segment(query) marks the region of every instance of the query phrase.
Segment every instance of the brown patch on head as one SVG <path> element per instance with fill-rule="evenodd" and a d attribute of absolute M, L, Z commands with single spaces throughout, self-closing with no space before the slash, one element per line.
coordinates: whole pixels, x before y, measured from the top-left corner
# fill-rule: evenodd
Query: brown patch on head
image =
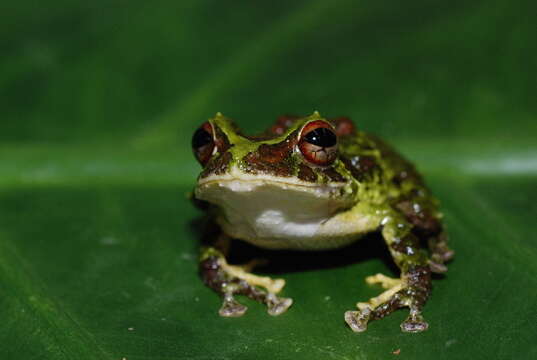
<path fill-rule="evenodd" d="M 203 178 L 213 174 L 219 175 L 224 173 L 228 170 L 229 164 L 232 159 L 232 155 L 230 152 L 226 152 L 220 155 L 215 158 L 211 159 L 207 164 L 201 173 L 199 178 Z"/>
<path fill-rule="evenodd" d="M 302 162 L 299 166 L 298 178 L 301 180 L 309 182 L 314 182 L 318 179 L 314 171 L 310 167 L 303 163 Z"/>
<path fill-rule="evenodd" d="M 218 126 L 214 126 L 215 132 L 215 144 L 217 147 L 218 152 L 222 154 L 226 152 L 231 146 L 227 136 Z"/>
<path fill-rule="evenodd" d="M 250 153 L 243 158 L 246 166 L 246 171 L 253 173 L 261 172 L 273 174 L 279 176 L 293 176 L 293 169 L 291 165 L 293 149 L 297 140 L 293 140 L 296 136 L 291 136 L 285 140 L 276 144 L 263 144 L 258 147 L 257 151 Z"/>
<path fill-rule="evenodd" d="M 281 143 L 269 145 L 270 144 L 263 144 L 258 147 L 257 151 L 258 159 L 264 162 L 274 164 L 278 163 L 282 161 L 290 155 L 291 149 L 288 142 L 281 142 Z"/>
<path fill-rule="evenodd" d="M 356 133 L 356 129 L 354 124 L 353 123 L 350 118 L 346 117 L 338 117 L 336 118 L 330 119 L 330 120 L 334 125 L 337 135 L 341 137 L 354 134 Z"/>

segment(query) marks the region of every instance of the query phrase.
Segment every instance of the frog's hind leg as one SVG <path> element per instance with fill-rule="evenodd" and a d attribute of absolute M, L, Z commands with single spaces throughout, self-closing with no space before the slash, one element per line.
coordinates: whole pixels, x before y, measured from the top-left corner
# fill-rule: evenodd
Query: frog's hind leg
<path fill-rule="evenodd" d="M 446 263 L 452 259 L 455 252 L 448 247 L 448 237 L 441 222 L 442 214 L 436 210 L 436 204 L 426 199 L 420 198 L 417 196 L 403 200 L 396 204 L 397 209 L 403 214 L 409 223 L 413 226 L 412 231 L 419 239 L 426 240 L 430 255 L 429 264 L 433 273 L 445 273 L 447 269 Z"/>
<path fill-rule="evenodd" d="M 366 278 L 367 283 L 379 283 L 387 290 L 380 295 L 364 303 L 357 303 L 358 311 L 349 311 L 345 313 L 345 320 L 353 331 L 360 332 L 365 331 L 369 321 L 383 318 L 399 308 L 407 307 L 411 310 L 408 317 L 401 325 L 401 329 L 405 332 L 420 332 L 426 330 L 428 326 L 421 314 L 422 309 L 431 291 L 431 271 L 428 258 L 424 250 L 420 248 L 419 240 L 410 230 L 409 224 L 403 221 L 395 221 L 391 218 L 384 226 L 382 233 L 389 247 L 392 257 L 401 271 L 401 279 L 393 279 L 380 274 Z"/>
<path fill-rule="evenodd" d="M 286 298 L 281 298 L 275 295 L 284 287 L 285 283 L 284 279 L 273 279 L 252 274 L 249 271 L 254 264 L 251 263 L 245 266 L 231 265 L 227 263 L 224 253 L 218 250 L 214 246 L 203 249 L 200 259 L 200 273 L 205 284 L 223 297 L 223 304 L 218 313 L 224 317 L 236 317 L 241 316 L 246 312 L 247 307 L 241 304 L 235 299 L 235 295 L 244 295 L 250 298 L 266 305 L 267 305 L 269 315 L 278 315 L 286 311 L 292 304 L 292 299 Z M 265 287 L 266 291 L 261 289 Z"/>

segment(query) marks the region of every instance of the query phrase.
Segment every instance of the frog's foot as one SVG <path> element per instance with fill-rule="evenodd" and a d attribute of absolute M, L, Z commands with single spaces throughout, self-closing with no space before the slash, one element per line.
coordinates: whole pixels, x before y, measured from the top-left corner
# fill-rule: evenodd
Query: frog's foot
<path fill-rule="evenodd" d="M 215 251 L 202 258 L 200 265 L 200 269 L 202 277 L 205 283 L 215 291 L 223 296 L 223 304 L 219 311 L 220 315 L 226 317 L 235 317 L 242 316 L 248 308 L 236 301 L 234 295 L 244 295 L 250 298 L 266 305 L 270 315 L 279 315 L 286 311 L 292 304 L 292 299 L 288 298 L 281 298 L 275 295 L 285 286 L 285 280 L 259 276 L 247 272 L 243 266 L 229 265 L 221 254 Z"/>
<path fill-rule="evenodd" d="M 247 311 L 247 307 L 237 302 L 234 297 L 232 291 L 231 291 L 224 294 L 223 298 L 223 302 L 221 307 L 219 311 L 219 315 L 223 317 L 239 317 L 243 315 Z"/>
<path fill-rule="evenodd" d="M 377 307 L 387 301 L 403 288 L 403 283 L 401 279 L 390 278 L 380 273 L 372 276 L 368 276 L 365 280 L 368 284 L 380 284 L 383 288 L 387 290 L 378 296 L 370 299 L 368 302 L 361 302 L 357 303 L 358 311 L 347 311 L 345 314 L 345 320 L 354 332 L 362 332 L 366 330 L 368 321 L 371 319 L 372 313 Z"/>
<path fill-rule="evenodd" d="M 366 278 L 366 282 L 370 284 L 380 284 L 387 290 L 378 296 L 370 299 L 368 302 L 361 302 L 357 303 L 358 311 L 346 311 L 344 319 L 354 332 L 362 332 L 366 330 L 369 321 L 383 318 L 392 312 L 403 307 L 410 307 L 410 314 L 406 320 L 400 325 L 403 332 L 420 332 L 425 330 L 429 327 L 421 315 L 421 310 L 427 298 L 430 291 L 430 272 L 428 268 L 424 267 L 417 267 L 412 269 L 400 279 L 395 279 L 379 274 Z"/>

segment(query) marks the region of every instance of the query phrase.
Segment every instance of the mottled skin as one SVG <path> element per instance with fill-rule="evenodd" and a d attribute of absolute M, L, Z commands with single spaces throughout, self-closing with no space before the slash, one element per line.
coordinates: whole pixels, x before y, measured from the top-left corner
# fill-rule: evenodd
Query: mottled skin
<path fill-rule="evenodd" d="M 283 280 L 257 277 L 249 273 L 249 269 L 228 265 L 225 259 L 227 250 L 226 239 L 240 237 L 244 240 L 263 247 L 317 250 L 344 246 L 371 231 L 380 231 L 395 263 L 401 271 L 400 279 L 390 279 L 379 274 L 366 279 L 368 283 L 380 283 L 387 291 L 365 303 L 357 303 L 359 310 L 345 312 L 345 319 L 353 331 L 364 332 L 369 321 L 382 318 L 401 307 L 408 307 L 411 315 L 400 325 L 404 332 L 417 332 L 425 330 L 428 326 L 421 316 L 421 311 L 431 291 L 431 272 L 442 273 L 448 270 L 444 264 L 454 255 L 448 247 L 437 203 L 412 164 L 379 139 L 356 129 L 355 125 L 347 118 L 324 119 L 317 113 L 307 117 L 282 116 L 267 132 L 257 137 L 242 136 L 231 120 L 219 114 L 209 120 L 214 132 L 215 150 L 200 174 L 195 193 L 196 201 L 200 204 L 213 203 L 205 207 L 222 228 L 213 245 L 203 248 L 200 260 L 200 272 L 205 283 L 225 299 L 219 314 L 223 316 L 241 316 L 247 309 L 234 299 L 234 295 L 244 295 L 266 304 L 271 315 L 279 315 L 292 304 L 292 300 L 275 296 L 283 286 Z M 207 179 L 219 179 L 236 174 L 250 178 L 260 177 L 270 182 L 271 177 L 279 181 L 295 181 L 320 187 L 331 184 L 340 184 L 339 191 L 329 196 L 344 199 L 345 204 L 338 208 L 327 222 L 327 229 L 305 239 L 299 239 L 295 242 L 276 242 L 243 235 L 237 230 L 238 225 L 229 223 L 221 207 L 211 198 L 205 196 Z M 337 159 L 327 166 L 315 165 L 307 161 L 297 149 L 302 130 L 308 123 L 321 120 L 330 123 L 338 138 Z"/>

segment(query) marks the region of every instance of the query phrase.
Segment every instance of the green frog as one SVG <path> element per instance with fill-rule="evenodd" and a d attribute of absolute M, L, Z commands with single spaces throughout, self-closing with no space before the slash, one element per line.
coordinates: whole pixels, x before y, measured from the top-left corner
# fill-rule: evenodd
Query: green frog
<path fill-rule="evenodd" d="M 386 290 L 378 296 L 357 304 L 357 309 L 345 312 L 344 319 L 354 332 L 365 332 L 370 321 L 383 318 L 399 308 L 409 308 L 409 315 L 400 327 L 405 332 L 421 332 L 429 327 L 422 315 L 422 310 L 431 292 L 431 273 L 446 273 L 446 264 L 455 254 L 449 247 L 437 203 L 414 166 L 379 138 L 359 130 L 348 117 L 326 119 L 316 112 L 309 116 L 282 116 L 263 135 L 245 136 L 232 121 L 220 113 L 201 125 L 193 135 L 192 146 L 195 157 L 203 167 L 194 190 L 194 202 L 206 209 L 219 228 L 212 243 L 202 248 L 200 259 L 200 273 L 204 282 L 224 299 L 218 314 L 225 317 L 241 317 L 248 308 L 236 300 L 236 295 L 243 295 L 266 305 L 270 315 L 281 315 L 292 305 L 292 299 L 280 296 L 286 281 L 252 274 L 254 263 L 234 265 L 228 263 L 229 240 L 239 239 L 263 248 L 315 251 L 344 247 L 371 232 L 380 232 L 400 273 L 399 279 L 377 274 L 364 279 L 370 284 L 378 284 Z"/>

